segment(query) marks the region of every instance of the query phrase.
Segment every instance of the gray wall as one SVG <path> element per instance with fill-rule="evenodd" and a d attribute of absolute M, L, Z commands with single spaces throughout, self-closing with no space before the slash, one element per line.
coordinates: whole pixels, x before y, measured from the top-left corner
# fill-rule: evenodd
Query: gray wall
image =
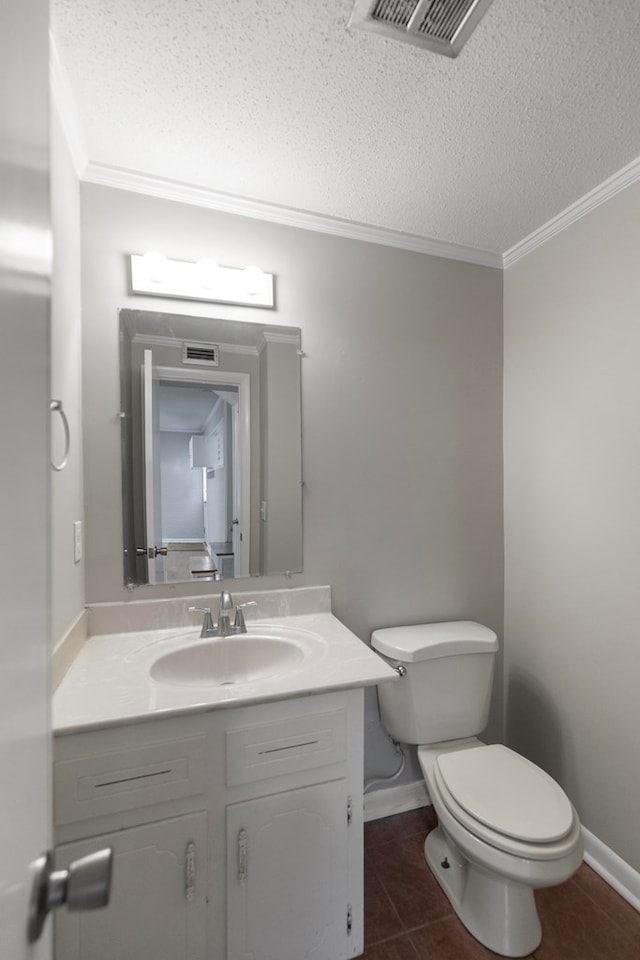
<path fill-rule="evenodd" d="M 128 296 L 126 254 L 160 248 L 170 258 L 194 260 L 206 255 L 227 266 L 257 263 L 277 277 L 277 311 L 264 311 L 265 321 L 300 326 L 305 357 L 302 363 L 304 572 L 291 578 L 264 577 L 262 587 L 308 584 L 331 584 L 335 614 L 360 637 L 367 640 L 375 627 L 426 620 L 474 618 L 502 632 L 503 590 L 502 476 L 502 271 L 262 222 L 85 183 L 82 187 L 85 473 L 88 601 L 138 599 L 144 588 L 130 593 L 122 586 L 117 309 L 124 306 L 231 318 L 260 319 L 264 315 L 247 308 Z M 368 773 L 387 772 L 396 762 L 379 730 L 370 696 Z M 500 683 L 498 678 L 490 736 L 501 735 Z M 157 595 L 202 592 L 202 585 L 161 589 Z"/>
<path fill-rule="evenodd" d="M 51 397 L 62 401 L 70 425 L 71 445 L 67 467 L 61 472 L 51 471 L 51 630 L 54 644 L 63 637 L 83 611 L 85 562 L 75 563 L 73 548 L 73 522 L 84 517 L 83 491 L 82 404 L 81 378 L 80 195 L 79 185 L 54 108 L 51 115 L 51 214 L 54 239 L 54 259 L 52 279 L 51 326 Z M 51 420 L 51 440 L 53 461 L 60 462 L 64 451 L 64 435 L 58 415 L 54 413 Z"/>
<path fill-rule="evenodd" d="M 640 870 L 638 712 L 640 680 L 640 456 L 638 359 L 640 355 L 640 182 L 587 215 L 505 272 L 505 627 L 508 742 L 548 770 L 568 791 L 585 826 L 635 868 Z"/>

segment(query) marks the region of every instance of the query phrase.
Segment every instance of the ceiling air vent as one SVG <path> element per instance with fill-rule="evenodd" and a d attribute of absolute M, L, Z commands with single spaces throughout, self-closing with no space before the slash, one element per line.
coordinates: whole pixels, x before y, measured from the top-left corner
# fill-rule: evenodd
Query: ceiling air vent
<path fill-rule="evenodd" d="M 388 37 L 419 46 L 450 57 L 456 57 L 486 11 L 494 0 L 356 0 L 349 26 L 376 32 Z"/>
<path fill-rule="evenodd" d="M 219 346 L 214 344 L 190 342 L 183 342 L 182 353 L 182 359 L 183 363 L 213 366 L 219 366 Z"/>

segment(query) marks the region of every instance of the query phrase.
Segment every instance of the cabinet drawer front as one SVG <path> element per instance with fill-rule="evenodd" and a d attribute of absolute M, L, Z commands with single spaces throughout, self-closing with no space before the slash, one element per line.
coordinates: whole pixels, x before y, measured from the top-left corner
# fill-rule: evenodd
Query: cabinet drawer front
<path fill-rule="evenodd" d="M 54 766 L 54 823 L 61 825 L 172 800 L 180 799 L 203 792 L 205 785 L 205 736 L 199 736 L 174 742 L 149 745 L 134 749 L 58 762 Z"/>
<path fill-rule="evenodd" d="M 228 786 L 236 786 L 339 762 L 346 761 L 346 715 L 343 709 L 239 729 L 228 730 L 226 734 L 226 781 Z"/>

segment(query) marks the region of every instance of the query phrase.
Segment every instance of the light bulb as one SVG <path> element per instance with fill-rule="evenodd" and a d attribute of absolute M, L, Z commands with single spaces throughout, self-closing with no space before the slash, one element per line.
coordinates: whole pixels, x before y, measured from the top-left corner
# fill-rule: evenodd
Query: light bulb
<path fill-rule="evenodd" d="M 262 290 L 264 274 L 260 267 L 253 265 L 246 267 L 243 271 L 243 281 L 246 293 L 250 295 L 256 295 Z"/>
<path fill-rule="evenodd" d="M 155 283 L 160 283 L 164 281 L 167 273 L 168 261 L 164 254 L 158 251 L 148 251 L 143 257 L 149 280 Z"/>
<path fill-rule="evenodd" d="M 195 265 L 195 274 L 197 282 L 204 288 L 213 288 L 217 282 L 219 269 L 218 264 L 213 260 L 209 258 L 202 258 Z"/>

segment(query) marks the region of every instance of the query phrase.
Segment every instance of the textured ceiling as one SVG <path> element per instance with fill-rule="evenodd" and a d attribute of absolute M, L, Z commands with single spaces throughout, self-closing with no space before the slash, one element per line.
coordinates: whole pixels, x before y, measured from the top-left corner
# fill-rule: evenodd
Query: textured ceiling
<path fill-rule="evenodd" d="M 348 29 L 353 0 L 52 0 L 52 33 L 75 96 L 90 163 L 110 165 L 281 206 L 495 252 L 507 250 L 640 155 L 640 3 L 636 0 L 496 0 L 458 58 L 452 60 L 372 34 Z"/>

